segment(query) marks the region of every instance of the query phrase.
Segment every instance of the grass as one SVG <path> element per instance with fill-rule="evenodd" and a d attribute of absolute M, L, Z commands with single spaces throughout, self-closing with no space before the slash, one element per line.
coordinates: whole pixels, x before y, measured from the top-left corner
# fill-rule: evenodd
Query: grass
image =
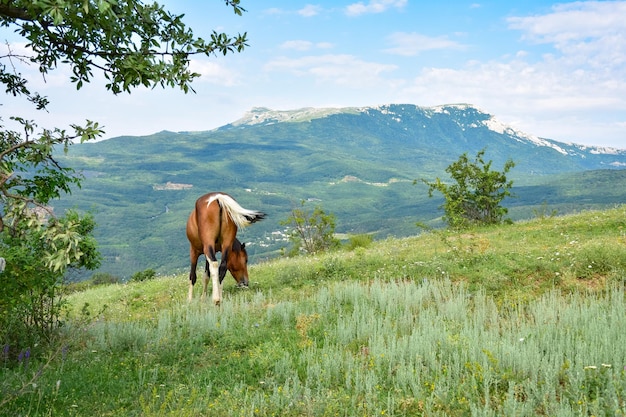
<path fill-rule="evenodd" d="M 441 231 L 404 239 L 389 239 L 346 251 L 260 263 L 250 268 L 251 290 L 238 290 L 230 277 L 225 286 L 225 301 L 220 309 L 196 299 L 187 304 L 187 276 L 164 277 L 145 282 L 102 286 L 70 294 L 66 322 L 58 350 L 30 361 L 0 364 L 0 415 L 157 416 L 337 416 L 622 415 L 626 414 L 626 206 L 456 233 Z"/>

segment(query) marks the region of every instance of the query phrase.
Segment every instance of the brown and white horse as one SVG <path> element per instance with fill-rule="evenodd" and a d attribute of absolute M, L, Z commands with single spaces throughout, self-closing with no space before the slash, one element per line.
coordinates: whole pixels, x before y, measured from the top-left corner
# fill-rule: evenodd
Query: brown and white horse
<path fill-rule="evenodd" d="M 209 276 L 212 280 L 212 300 L 218 306 L 222 299 L 222 282 L 228 269 L 240 287 L 247 287 L 249 282 L 247 267 L 248 258 L 245 246 L 236 239 L 237 230 L 264 218 L 266 213 L 246 209 L 242 207 L 230 196 L 224 193 L 215 192 L 204 195 L 196 201 L 194 209 L 189 216 L 186 228 L 187 237 L 190 243 L 190 255 L 191 267 L 189 276 L 190 282 L 188 298 L 191 302 L 193 295 L 193 287 L 197 279 L 196 272 L 197 261 L 200 255 L 204 254 L 206 260 L 202 298 L 206 298 Z M 216 252 L 221 252 L 221 262 L 217 263 Z"/>

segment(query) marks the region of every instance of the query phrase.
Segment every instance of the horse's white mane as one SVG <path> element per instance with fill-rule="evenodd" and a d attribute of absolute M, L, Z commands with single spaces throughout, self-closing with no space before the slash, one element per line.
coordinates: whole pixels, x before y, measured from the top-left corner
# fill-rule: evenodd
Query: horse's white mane
<path fill-rule="evenodd" d="M 214 201 L 218 201 L 222 208 L 226 209 L 230 217 L 239 228 L 243 228 L 247 226 L 255 219 L 263 214 L 263 213 L 257 211 L 246 209 L 240 205 L 231 197 L 227 195 L 218 193 L 211 196 L 207 199 L 207 206 L 211 204 Z"/>

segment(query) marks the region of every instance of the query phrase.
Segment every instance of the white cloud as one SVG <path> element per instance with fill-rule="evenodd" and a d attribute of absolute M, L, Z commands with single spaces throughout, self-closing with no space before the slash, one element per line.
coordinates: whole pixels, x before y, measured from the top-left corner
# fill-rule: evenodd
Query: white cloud
<path fill-rule="evenodd" d="M 335 45 L 329 42 L 320 42 L 315 44 L 315 46 L 319 49 L 332 49 L 334 46 Z"/>
<path fill-rule="evenodd" d="M 221 65 L 211 61 L 205 60 L 192 59 L 190 62 L 190 70 L 201 75 L 200 81 L 202 81 L 224 86 L 234 86 L 239 84 L 237 73 Z"/>
<path fill-rule="evenodd" d="M 395 8 L 400 9 L 404 7 L 408 2 L 408 0 L 370 0 L 366 5 L 362 2 L 354 3 L 347 6 L 345 10 L 346 14 L 350 16 L 356 16 L 364 14 L 373 13 L 381 13 L 386 11 L 391 8 Z"/>
<path fill-rule="evenodd" d="M 309 41 L 299 40 L 291 40 L 289 41 L 283 42 L 280 46 L 281 49 L 286 49 L 302 51 L 310 50 L 313 46 L 313 43 Z"/>
<path fill-rule="evenodd" d="M 262 14 L 267 15 L 281 15 L 285 13 L 285 11 L 281 9 L 276 7 L 271 7 L 273 8 L 270 8 L 263 10 Z"/>
<path fill-rule="evenodd" d="M 451 40 L 444 36 L 436 37 L 431 37 L 415 33 L 396 32 L 389 36 L 388 35 L 388 40 L 393 46 L 384 51 L 391 54 L 406 56 L 414 56 L 424 51 L 440 49 L 464 49 L 463 45 Z"/>
<path fill-rule="evenodd" d="M 307 4 L 306 6 L 299 10 L 298 9 L 298 14 L 304 17 L 310 17 L 318 15 L 321 11 L 322 9 L 320 6 L 316 5 Z"/>
<path fill-rule="evenodd" d="M 623 72 L 623 67 L 626 62 L 626 8 L 626 2 L 577 2 L 554 6 L 550 14 L 522 17 L 512 17 L 508 19 L 510 28 L 522 31 L 522 39 L 532 42 L 552 45 L 557 52 L 561 54 L 560 63 L 568 67 L 577 66 L 591 68 L 597 71 L 605 72 L 611 69 Z M 615 74 L 621 76 L 625 74 Z"/>
<path fill-rule="evenodd" d="M 610 34 L 622 34 L 626 29 L 626 1 L 612 1 L 600 2 L 591 1 L 587 2 L 577 2 L 566 4 L 560 4 L 553 7 L 552 12 L 544 15 L 521 17 L 512 17 L 507 20 L 511 28 L 525 31 L 525 38 L 534 41 L 544 43 L 552 43 L 558 46 L 562 46 L 572 42 L 585 42 L 591 39 L 600 39 Z"/>
<path fill-rule="evenodd" d="M 526 132 L 564 141 L 587 141 L 598 132 L 597 118 L 599 114 L 623 114 L 626 110 L 626 78 L 617 81 L 607 78 L 603 83 L 584 71 L 564 71 L 558 61 L 547 61 L 536 65 L 518 59 L 506 62 L 471 62 L 461 69 L 439 68 L 425 68 L 413 80 L 410 86 L 398 93 L 398 100 L 405 102 L 415 102 L 427 105 L 462 102 L 475 104 L 505 121 L 524 119 L 517 127 Z M 616 123 L 611 129 L 603 128 L 606 135 L 617 136 L 619 127 Z"/>
<path fill-rule="evenodd" d="M 384 73 L 394 71 L 397 67 L 394 65 L 390 65 L 364 61 L 351 55 L 329 55 L 310 56 L 294 59 L 283 57 L 274 60 L 268 63 L 265 67 L 265 71 L 284 71 L 300 77 L 312 77 L 316 83 L 327 83 L 354 88 L 375 85 L 381 81 L 380 76 Z"/>
<path fill-rule="evenodd" d="M 326 42 L 313 43 L 313 42 L 302 40 L 291 40 L 283 42 L 280 46 L 281 49 L 303 51 L 307 51 L 313 49 L 329 49 L 333 47 L 333 44 Z"/>

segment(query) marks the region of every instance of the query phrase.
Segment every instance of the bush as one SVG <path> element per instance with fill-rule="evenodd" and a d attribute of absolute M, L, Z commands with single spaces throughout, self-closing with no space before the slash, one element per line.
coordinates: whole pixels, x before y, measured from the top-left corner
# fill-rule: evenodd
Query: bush
<path fill-rule="evenodd" d="M 0 345 L 10 347 L 11 351 L 20 351 L 52 341 L 61 322 L 61 315 L 64 302 L 62 289 L 65 272 L 70 268 L 94 269 L 99 266 L 100 258 L 95 240 L 92 235 L 95 223 L 91 214 L 81 217 L 75 212 L 69 211 L 62 217 L 49 219 L 47 223 L 38 227 L 26 218 L 22 220 L 14 218 L 11 227 L 5 227 L 0 234 L 0 250 L 6 263 L 5 268 L 1 273 L 2 284 L 0 290 Z M 55 234 L 59 230 L 64 230 L 63 234 Z"/>
<path fill-rule="evenodd" d="M 339 246 L 339 240 L 334 237 L 335 229 L 335 218 L 334 214 L 325 212 L 321 206 L 316 206 L 312 212 L 309 211 L 304 208 L 305 201 L 301 201 L 301 207 L 292 209 L 291 216 L 286 220 L 279 222 L 283 225 L 292 226 L 289 236 L 289 240 L 293 243 L 293 248 L 288 252 L 291 256 L 299 254 L 301 252 L 312 254 L 325 251 Z"/>
<path fill-rule="evenodd" d="M 150 268 L 143 271 L 136 272 L 136 273 L 131 276 L 130 281 L 133 282 L 140 282 L 148 280 L 154 279 L 156 275 L 156 271 Z"/>
<path fill-rule="evenodd" d="M 445 201 L 442 206 L 445 212 L 443 219 L 453 228 L 460 229 L 469 227 L 475 224 L 498 224 L 502 222 L 503 216 L 507 214 L 508 210 L 500 204 L 504 198 L 511 195 L 512 181 L 507 181 L 506 175 L 515 165 L 512 160 L 508 160 L 505 164 L 502 172 L 491 170 L 492 161 L 484 162 L 485 149 L 478 152 L 474 162 L 470 162 L 466 152 L 458 160 L 446 168 L 455 184 L 446 184 L 438 178 L 433 183 L 421 180 L 429 186 L 429 197 L 432 197 L 435 190 L 443 194 Z"/>

